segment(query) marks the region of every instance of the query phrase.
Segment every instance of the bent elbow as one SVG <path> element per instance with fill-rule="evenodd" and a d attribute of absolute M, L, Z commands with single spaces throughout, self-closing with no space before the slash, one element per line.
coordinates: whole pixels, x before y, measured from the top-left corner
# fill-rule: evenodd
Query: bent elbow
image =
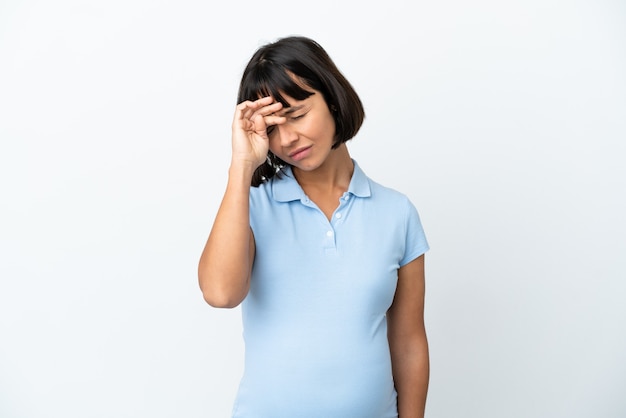
<path fill-rule="evenodd" d="M 200 289 L 204 299 L 210 306 L 217 308 L 235 308 L 241 303 L 247 294 L 248 288 L 247 284 L 242 283 L 241 289 L 239 286 L 232 286 L 232 280 L 223 281 L 208 280 L 207 276 L 200 273 L 199 278 Z M 231 286 L 227 284 L 231 282 Z"/>
<path fill-rule="evenodd" d="M 236 307 L 242 302 L 243 298 L 235 298 L 229 295 L 222 293 L 211 292 L 203 291 L 203 298 L 211 307 L 218 308 L 231 309 Z"/>

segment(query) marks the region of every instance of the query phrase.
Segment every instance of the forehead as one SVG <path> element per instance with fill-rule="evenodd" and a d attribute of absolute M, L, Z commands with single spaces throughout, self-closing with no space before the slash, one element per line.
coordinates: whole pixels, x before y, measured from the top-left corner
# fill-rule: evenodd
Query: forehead
<path fill-rule="evenodd" d="M 315 100 L 315 98 L 319 96 L 318 92 L 312 91 L 310 95 L 303 99 L 299 100 L 292 97 L 280 91 L 282 100 L 278 100 L 275 98 L 276 102 L 280 101 L 283 105 L 283 110 L 278 113 L 283 113 L 287 114 L 295 112 L 304 108 L 310 107 Z"/>
<path fill-rule="evenodd" d="M 277 102 L 281 102 L 285 108 L 292 106 L 296 103 L 304 100 L 313 94 L 315 90 L 308 86 L 307 82 L 286 69 L 268 65 L 258 69 L 248 80 L 248 85 L 249 91 L 253 96 L 260 97 L 272 96 Z"/>

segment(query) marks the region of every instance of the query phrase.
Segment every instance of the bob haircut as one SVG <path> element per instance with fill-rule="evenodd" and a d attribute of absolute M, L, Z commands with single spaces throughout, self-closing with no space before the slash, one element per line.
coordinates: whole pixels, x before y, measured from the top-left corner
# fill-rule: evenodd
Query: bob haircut
<path fill-rule="evenodd" d="M 292 36 L 283 38 L 260 47 L 252 56 L 243 73 L 239 88 L 237 104 L 247 100 L 254 101 L 261 97 L 272 96 L 286 107 L 290 106 L 282 94 L 285 94 L 297 100 L 304 100 L 314 93 L 306 88 L 320 91 L 332 114 L 335 124 L 335 136 L 332 148 L 336 149 L 339 145 L 353 138 L 360 128 L 365 117 L 364 109 L 361 101 L 353 87 L 338 69 L 325 50 L 316 42 L 310 38 L 299 36 Z M 273 177 L 288 164 L 269 151 L 266 162 L 257 168 L 252 178 L 252 186 L 256 187 Z"/>

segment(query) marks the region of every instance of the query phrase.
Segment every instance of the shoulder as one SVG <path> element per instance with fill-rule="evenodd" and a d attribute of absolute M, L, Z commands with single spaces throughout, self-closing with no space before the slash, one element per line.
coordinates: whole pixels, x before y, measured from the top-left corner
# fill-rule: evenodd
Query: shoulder
<path fill-rule="evenodd" d="M 250 187 L 250 207 L 251 211 L 256 211 L 273 210 L 276 206 L 303 198 L 303 192 L 289 169 L 284 169 L 275 176 L 255 187 Z"/>
<path fill-rule="evenodd" d="M 383 185 L 369 178 L 368 178 L 372 195 L 372 197 L 391 199 L 395 201 L 408 201 L 409 199 L 405 193 L 401 192 L 396 189 Z"/>
<path fill-rule="evenodd" d="M 408 195 L 396 189 L 381 184 L 368 177 L 367 180 L 369 184 L 370 194 L 369 203 L 369 210 L 379 222 L 390 222 L 405 231 L 409 232 L 413 230 L 422 231 L 420 215 L 416 206 Z"/>
<path fill-rule="evenodd" d="M 272 183 L 272 179 L 259 185 L 250 187 L 249 200 L 251 212 L 253 213 L 261 211 L 267 210 L 276 202 L 273 198 Z"/>
<path fill-rule="evenodd" d="M 377 213 L 381 216 L 376 216 L 376 219 L 380 220 L 381 224 L 388 223 L 387 231 L 397 231 L 399 238 L 396 242 L 400 245 L 403 255 L 399 262 L 399 266 L 403 266 L 428 251 L 429 247 L 417 208 L 406 194 L 392 188 L 384 186 L 369 179 L 370 183 L 372 201 L 375 202 Z"/>
<path fill-rule="evenodd" d="M 373 180 L 368 178 L 370 184 L 371 196 L 372 201 L 379 205 L 392 209 L 396 212 L 401 210 L 405 213 L 412 211 L 415 208 L 409 197 L 404 193 L 393 188 L 381 184 Z"/>
<path fill-rule="evenodd" d="M 274 239 L 278 229 L 284 233 L 294 225 L 301 221 L 303 212 L 310 212 L 302 209 L 309 209 L 304 205 L 298 205 L 303 199 L 304 193 L 294 178 L 285 171 L 280 177 L 276 176 L 256 187 L 251 187 L 249 195 L 249 217 L 250 225 L 258 242 Z"/>
<path fill-rule="evenodd" d="M 257 186 L 251 186 L 250 189 L 250 196 L 253 197 L 258 198 L 258 197 L 271 195 L 271 188 L 272 181 L 271 179 L 268 181 L 266 181 L 262 183 Z"/>
<path fill-rule="evenodd" d="M 401 204 L 405 204 L 409 202 L 407 195 L 393 188 L 382 185 L 368 176 L 362 169 L 356 160 L 353 159 L 354 165 L 354 172 L 349 192 L 350 191 L 357 196 L 368 198 L 366 199 L 376 203 Z"/>

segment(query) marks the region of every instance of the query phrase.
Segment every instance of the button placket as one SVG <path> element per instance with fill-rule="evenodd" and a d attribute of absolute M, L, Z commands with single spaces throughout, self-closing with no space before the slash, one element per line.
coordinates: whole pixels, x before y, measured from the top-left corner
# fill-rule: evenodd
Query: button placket
<path fill-rule="evenodd" d="M 335 233 L 333 229 L 332 230 L 332 225 L 329 224 L 330 229 L 327 229 L 325 233 L 324 240 L 324 248 L 327 250 L 334 250 L 335 248 L 336 241 L 335 240 Z"/>

